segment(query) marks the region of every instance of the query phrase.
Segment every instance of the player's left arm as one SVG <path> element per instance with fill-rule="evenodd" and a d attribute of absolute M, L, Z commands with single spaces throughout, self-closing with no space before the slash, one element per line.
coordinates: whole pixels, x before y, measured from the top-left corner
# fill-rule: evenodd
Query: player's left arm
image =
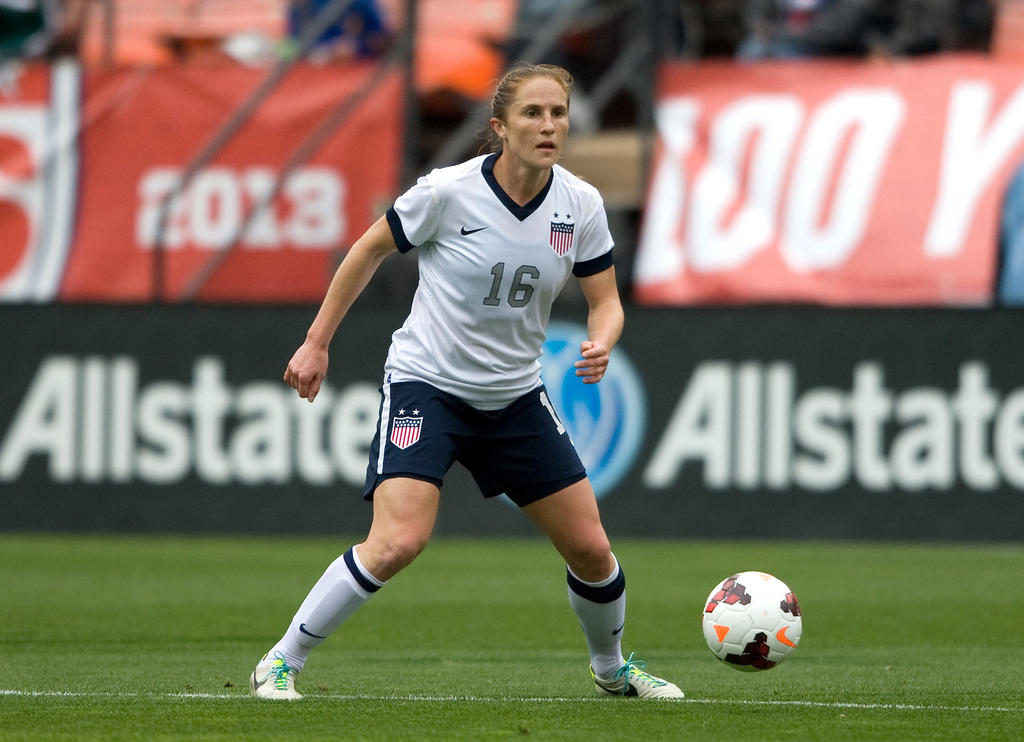
<path fill-rule="evenodd" d="M 597 383 L 603 378 L 610 360 L 610 355 L 622 332 L 624 321 L 624 314 L 618 291 L 614 266 L 595 274 L 578 278 L 583 293 L 589 308 L 587 323 L 589 339 L 581 343 L 580 351 L 582 358 L 575 363 L 576 375 L 589 384 Z"/>

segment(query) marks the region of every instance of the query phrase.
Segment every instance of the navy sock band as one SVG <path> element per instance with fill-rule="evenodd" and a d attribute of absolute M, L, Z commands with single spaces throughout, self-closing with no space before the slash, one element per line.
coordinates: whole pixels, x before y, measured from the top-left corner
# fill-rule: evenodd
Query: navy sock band
<path fill-rule="evenodd" d="M 570 589 L 579 596 L 592 602 L 604 604 L 613 602 L 623 594 L 625 586 L 625 576 L 620 566 L 615 577 L 608 585 L 598 587 L 588 584 L 575 577 L 567 568 L 567 582 Z"/>
<path fill-rule="evenodd" d="M 380 585 L 368 579 L 359 567 L 355 560 L 353 553 L 353 546 L 343 554 L 345 563 L 351 573 L 359 585 L 368 593 L 375 593 L 380 587 Z"/>

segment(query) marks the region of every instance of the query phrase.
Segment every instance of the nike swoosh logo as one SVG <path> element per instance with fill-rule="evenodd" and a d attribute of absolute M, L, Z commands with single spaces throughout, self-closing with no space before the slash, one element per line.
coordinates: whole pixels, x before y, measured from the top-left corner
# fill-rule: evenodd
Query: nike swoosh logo
<path fill-rule="evenodd" d="M 317 635 L 307 630 L 304 623 L 301 623 L 299 629 L 300 632 L 314 638 L 322 639 L 326 639 L 328 637 L 324 636 Z"/>
<path fill-rule="evenodd" d="M 481 231 L 488 228 L 487 226 L 482 227 L 473 229 L 468 229 L 464 226 L 462 226 L 460 231 L 463 236 L 467 236 L 474 233 Z"/>
<path fill-rule="evenodd" d="M 622 631 L 624 627 L 624 622 L 623 624 L 612 632 L 612 636 L 614 636 L 618 635 Z"/>
<path fill-rule="evenodd" d="M 262 681 L 257 679 L 254 670 L 252 674 L 250 679 L 251 685 L 253 692 L 257 691 L 263 685 L 267 682 L 269 676 L 264 677 Z"/>
<path fill-rule="evenodd" d="M 796 648 L 796 643 L 792 642 L 787 636 L 786 633 L 790 627 L 784 626 L 777 631 L 776 635 L 776 639 L 781 643 L 792 648 Z"/>

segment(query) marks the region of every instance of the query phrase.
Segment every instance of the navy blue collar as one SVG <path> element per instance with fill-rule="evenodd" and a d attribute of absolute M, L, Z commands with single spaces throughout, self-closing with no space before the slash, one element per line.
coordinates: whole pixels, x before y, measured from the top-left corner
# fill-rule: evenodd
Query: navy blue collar
<path fill-rule="evenodd" d="M 487 156 L 482 165 L 482 173 L 485 180 L 493 192 L 507 209 L 520 221 L 524 220 L 537 210 L 546 197 L 553 181 L 553 168 L 547 182 L 538 194 L 526 204 L 521 206 L 512 199 L 502 188 L 494 176 L 494 166 L 501 153 L 497 152 Z"/>

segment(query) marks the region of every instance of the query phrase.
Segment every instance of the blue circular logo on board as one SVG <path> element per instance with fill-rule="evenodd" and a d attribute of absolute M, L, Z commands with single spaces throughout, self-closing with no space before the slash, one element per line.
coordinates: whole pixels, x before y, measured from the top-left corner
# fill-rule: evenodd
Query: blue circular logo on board
<path fill-rule="evenodd" d="M 620 347 L 614 350 L 605 376 L 598 384 L 584 384 L 575 374 L 575 363 L 580 357 L 580 344 L 589 337 L 586 327 L 575 323 L 551 322 L 549 326 L 541 357 L 542 377 L 550 398 L 572 439 L 599 498 L 611 491 L 633 464 L 642 442 L 646 425 L 647 406 L 643 387 L 634 366 Z"/>

